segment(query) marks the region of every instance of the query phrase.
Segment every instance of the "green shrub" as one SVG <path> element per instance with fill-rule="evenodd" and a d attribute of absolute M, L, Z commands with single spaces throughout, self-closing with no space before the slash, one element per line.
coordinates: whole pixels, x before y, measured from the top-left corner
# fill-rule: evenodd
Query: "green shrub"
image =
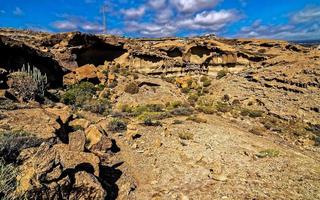
<path fill-rule="evenodd" d="M 193 121 L 197 123 L 207 123 L 207 120 L 196 116 L 191 116 L 186 119 L 189 121 Z"/>
<path fill-rule="evenodd" d="M 174 125 L 183 124 L 183 121 L 179 120 L 174 120 L 173 123 Z"/>
<path fill-rule="evenodd" d="M 96 90 L 95 85 L 89 82 L 81 82 L 83 83 L 73 85 L 69 88 L 67 90 L 62 96 L 62 100 L 65 104 L 72 105 L 77 106 L 75 107 L 80 107 L 83 105 L 85 101 L 92 98 L 96 93 Z"/>
<path fill-rule="evenodd" d="M 105 85 L 103 84 L 98 84 L 96 88 L 97 88 L 98 91 L 103 91 L 105 87 Z"/>
<path fill-rule="evenodd" d="M 170 111 L 171 114 L 177 116 L 188 116 L 193 114 L 193 109 L 192 109 L 188 107 L 178 107 L 180 108 L 175 108 Z"/>
<path fill-rule="evenodd" d="M 197 110 L 200 112 L 202 112 L 206 114 L 214 114 L 216 111 L 214 107 L 210 106 L 201 106 L 197 107 Z"/>
<path fill-rule="evenodd" d="M 243 116 L 248 116 L 252 118 L 255 118 L 262 117 L 262 116 L 264 112 L 259 110 L 251 110 L 246 108 L 242 108 L 240 114 Z"/>
<path fill-rule="evenodd" d="M 181 101 L 174 101 L 166 105 L 167 109 L 171 110 L 170 109 L 178 108 L 184 105 L 183 104 Z"/>
<path fill-rule="evenodd" d="M 217 79 L 220 79 L 226 76 L 229 72 L 228 70 L 224 69 L 222 70 L 220 70 L 217 74 Z"/>
<path fill-rule="evenodd" d="M 194 136 L 191 132 L 183 131 L 182 131 L 178 133 L 179 138 L 183 140 L 192 140 Z"/>
<path fill-rule="evenodd" d="M 191 105 L 195 105 L 199 98 L 199 94 L 197 93 L 193 93 L 189 95 L 188 100 Z"/>
<path fill-rule="evenodd" d="M 261 151 L 255 155 L 260 158 L 271 157 L 275 157 L 279 156 L 280 152 L 278 150 L 272 149 L 267 149 L 265 150 Z"/>
<path fill-rule="evenodd" d="M 209 87 L 211 84 L 211 80 L 206 76 L 202 76 L 200 80 L 202 83 L 204 88 L 205 87 Z"/>
<path fill-rule="evenodd" d="M 148 118 L 144 120 L 143 124 L 146 126 L 162 126 L 161 122 L 159 121 L 154 121 L 150 118 Z"/>
<path fill-rule="evenodd" d="M 130 83 L 125 86 L 124 92 L 125 91 L 127 93 L 131 94 L 135 94 L 139 93 L 139 89 L 140 89 L 137 83 L 133 82 Z"/>
<path fill-rule="evenodd" d="M 228 103 L 221 102 L 217 102 L 216 107 L 217 111 L 220 112 L 227 113 L 225 112 L 229 112 L 233 109 L 232 108 Z"/>
<path fill-rule="evenodd" d="M 181 92 L 185 94 L 188 94 L 191 90 L 191 88 L 187 87 L 185 88 L 181 88 Z"/>
<path fill-rule="evenodd" d="M 66 104 L 71 105 L 77 108 L 82 108 L 87 111 L 89 111 L 95 113 L 103 114 L 110 109 L 110 104 L 108 100 L 107 99 L 103 99 L 93 98 L 96 94 L 97 89 L 94 84 L 93 84 L 89 82 L 82 82 L 82 83 L 74 85 L 67 89 L 67 91 L 62 96 L 62 101 Z"/>
<path fill-rule="evenodd" d="M 108 100 L 104 99 L 105 100 L 97 99 L 93 99 L 85 101 L 81 107 L 86 111 L 89 111 L 93 113 L 104 114 L 108 114 L 108 112 L 111 106 Z"/>
<path fill-rule="evenodd" d="M 127 123 L 124 121 L 120 119 L 114 118 L 116 119 L 112 119 L 108 126 L 109 130 L 115 132 L 119 132 L 128 130 L 127 129 Z"/>

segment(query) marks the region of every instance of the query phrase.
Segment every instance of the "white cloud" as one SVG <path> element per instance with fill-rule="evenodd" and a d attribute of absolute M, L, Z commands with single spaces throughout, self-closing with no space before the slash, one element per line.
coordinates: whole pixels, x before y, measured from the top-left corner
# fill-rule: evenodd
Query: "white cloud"
<path fill-rule="evenodd" d="M 183 13 L 194 13 L 198 11 L 200 11 L 204 9 L 211 9 L 215 6 L 216 6 L 219 1 L 220 0 L 171 0 L 171 3 L 175 6 L 177 10 Z"/>
<path fill-rule="evenodd" d="M 222 10 L 220 11 L 211 11 L 209 12 L 205 11 L 196 15 L 195 19 L 194 17 L 194 22 L 198 24 L 204 25 L 208 25 L 225 24 L 231 22 L 237 19 L 238 18 L 236 12 L 229 10 Z"/>
<path fill-rule="evenodd" d="M 12 13 L 14 14 L 12 15 L 19 16 L 23 16 L 24 14 L 23 10 L 21 8 L 17 7 L 16 6 Z"/>
<path fill-rule="evenodd" d="M 80 17 L 68 16 L 63 20 L 57 21 L 52 24 L 52 26 L 56 29 L 60 31 L 76 31 L 78 30 L 86 32 L 95 33 L 101 33 L 104 29 L 102 25 L 100 23 L 96 22 L 92 22 Z"/>
<path fill-rule="evenodd" d="M 291 19 L 293 23 L 302 23 L 318 21 L 319 23 L 320 19 L 320 7 L 308 7 L 300 11 L 293 15 L 292 15 Z"/>
<path fill-rule="evenodd" d="M 269 38 L 290 40 L 302 40 L 315 39 L 319 39 L 320 35 L 320 7 L 308 7 L 290 16 L 289 17 L 289 24 L 263 24 L 261 20 L 255 21 L 252 25 L 242 28 L 239 33 L 234 36 L 237 37 L 246 37 Z"/>
<path fill-rule="evenodd" d="M 159 9 L 165 7 L 167 2 L 166 0 L 149 0 L 148 4 L 153 8 L 155 9 Z"/>
<path fill-rule="evenodd" d="M 77 29 L 77 25 L 75 23 L 68 21 L 57 21 L 53 23 L 53 26 L 57 29 L 58 29 L 62 31 L 71 31 Z"/>
<path fill-rule="evenodd" d="M 128 18 L 138 18 L 144 15 L 146 10 L 146 7 L 145 6 L 141 6 L 138 8 L 134 8 L 124 9 L 120 11 Z"/>

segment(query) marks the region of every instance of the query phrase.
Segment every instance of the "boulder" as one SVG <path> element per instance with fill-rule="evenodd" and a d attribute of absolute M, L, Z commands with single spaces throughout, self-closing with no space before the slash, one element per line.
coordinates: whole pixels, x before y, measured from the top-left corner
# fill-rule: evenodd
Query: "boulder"
<path fill-rule="evenodd" d="M 29 199 L 57 199 L 61 196 L 65 199 L 75 199 L 77 198 L 71 198 L 78 194 L 89 193 L 85 195 L 93 195 L 92 199 L 103 199 L 97 197 L 104 197 L 105 193 L 100 183 L 95 177 L 99 175 L 99 167 L 100 161 L 98 157 L 91 153 L 72 151 L 69 150 L 69 146 L 64 144 L 51 145 L 47 143 L 43 143 L 36 151 L 30 151 L 27 149 L 22 151 L 21 155 L 28 155 L 28 158 L 24 160 L 23 164 L 20 167 L 20 172 L 17 177 L 18 185 L 15 192 L 17 195 L 26 194 Z M 78 177 L 74 175 L 78 173 Z"/>
<path fill-rule="evenodd" d="M 97 68 L 93 65 L 88 64 L 81 67 L 77 68 L 73 71 L 63 76 L 63 84 L 66 85 L 72 85 L 78 83 L 82 81 L 97 82 L 99 81 L 97 73 Z"/>
<path fill-rule="evenodd" d="M 90 123 L 91 122 L 85 119 L 76 119 L 72 121 L 69 123 L 69 127 L 70 126 L 74 128 L 80 128 L 78 127 L 85 129 L 89 127 Z"/>
<path fill-rule="evenodd" d="M 99 153 L 105 153 L 112 147 L 112 143 L 111 139 L 107 136 L 106 132 L 98 125 L 91 125 L 90 127 L 85 130 L 86 140 L 86 148 L 92 152 Z"/>
<path fill-rule="evenodd" d="M 85 144 L 86 140 L 84 132 L 80 130 L 68 134 L 69 140 L 69 150 L 72 151 L 83 152 L 85 149 Z"/>
<path fill-rule="evenodd" d="M 80 171 L 82 172 L 77 172 L 75 175 L 75 182 L 73 186 L 75 188 L 74 192 L 71 193 L 69 198 L 71 199 L 84 200 L 90 199 L 91 200 L 100 200 L 105 199 L 105 198 L 107 194 L 105 190 L 103 188 L 101 184 L 96 177 L 93 176 L 93 175 L 86 172 Z"/>

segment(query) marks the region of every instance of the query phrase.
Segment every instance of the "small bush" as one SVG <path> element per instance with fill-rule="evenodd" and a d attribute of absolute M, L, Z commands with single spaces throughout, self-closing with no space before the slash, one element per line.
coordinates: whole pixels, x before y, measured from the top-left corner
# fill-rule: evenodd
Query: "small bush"
<path fill-rule="evenodd" d="M 214 107 L 210 106 L 200 106 L 196 108 L 198 109 L 197 110 L 200 112 L 207 114 L 214 114 L 216 111 Z"/>
<path fill-rule="evenodd" d="M 174 120 L 173 123 L 174 125 L 183 124 L 183 121 L 179 120 Z"/>
<path fill-rule="evenodd" d="M 193 109 L 192 109 L 188 107 L 178 107 L 180 108 L 175 108 L 169 112 L 172 113 L 170 114 L 177 116 L 188 116 L 193 114 Z"/>
<path fill-rule="evenodd" d="M 137 83 L 133 82 L 129 83 L 129 84 L 125 86 L 125 90 L 123 90 L 127 93 L 131 94 L 135 94 L 139 93 L 139 89 L 140 89 Z"/>
<path fill-rule="evenodd" d="M 251 133 L 259 136 L 263 136 L 265 131 L 265 129 L 260 127 L 255 127 L 250 130 L 248 131 Z"/>
<path fill-rule="evenodd" d="M 76 84 L 67 89 L 67 90 L 63 96 L 62 94 L 62 100 L 65 104 L 77 106 L 75 107 L 81 107 L 84 103 L 86 101 L 89 99 L 93 99 L 91 98 L 96 94 L 96 90 L 95 85 L 89 82 L 83 82 L 79 84 Z"/>
<path fill-rule="evenodd" d="M 217 74 L 217 79 L 220 79 L 224 77 L 229 73 L 228 70 L 222 69 L 224 70 L 220 70 Z"/>
<path fill-rule="evenodd" d="M 180 139 L 185 140 L 192 140 L 194 136 L 191 132 L 182 131 L 181 133 L 180 131 L 178 135 Z"/>
<path fill-rule="evenodd" d="M 190 94 L 190 96 L 188 98 L 189 103 L 194 106 L 198 100 L 199 98 L 199 94 L 197 93 L 194 93 Z"/>
<path fill-rule="evenodd" d="M 189 121 L 193 121 L 197 123 L 207 123 L 207 120 L 196 116 L 191 116 L 186 119 Z"/>
<path fill-rule="evenodd" d="M 260 158 L 271 157 L 275 157 L 279 156 L 280 152 L 278 150 L 272 149 L 267 149 L 265 150 L 261 151 L 255 155 Z"/>
<path fill-rule="evenodd" d="M 264 112 L 259 110 L 251 110 L 246 108 L 242 108 L 240 114 L 243 116 L 248 116 L 252 118 L 255 118 L 262 117 L 262 116 Z"/>
<path fill-rule="evenodd" d="M 47 85 L 48 83 L 46 74 L 42 74 L 38 68 L 34 67 L 32 67 L 28 64 L 26 69 L 25 65 L 22 67 L 20 71 L 12 73 L 9 76 L 9 81 L 7 81 L 11 84 L 8 84 L 10 88 L 13 92 L 13 95 L 18 99 L 24 101 L 37 100 L 42 101 L 44 98 L 45 93 L 47 89 Z"/>
<path fill-rule="evenodd" d="M 211 84 L 211 80 L 206 76 L 202 76 L 200 80 L 203 84 L 203 87 L 209 87 Z"/>
<path fill-rule="evenodd" d="M 109 130 L 115 132 L 119 132 L 128 130 L 127 129 L 127 123 L 120 119 L 115 118 L 117 119 L 112 119 L 108 126 Z"/>
<path fill-rule="evenodd" d="M 87 111 L 89 111 L 95 113 L 103 114 L 108 111 L 110 107 L 110 102 L 106 99 L 100 99 L 94 98 L 96 94 L 97 89 L 92 83 L 88 82 L 82 82 L 82 83 L 71 86 L 65 93 L 62 97 L 62 102 L 66 104 L 71 105 L 77 108 L 82 108 Z"/>
<path fill-rule="evenodd" d="M 233 109 L 232 108 L 228 103 L 221 102 L 217 102 L 216 107 L 217 111 L 220 112 L 227 113 L 225 112 L 229 112 Z"/>
<path fill-rule="evenodd" d="M 191 88 L 187 87 L 185 88 L 181 88 L 181 92 L 185 94 L 188 94 L 191 90 Z"/>
<path fill-rule="evenodd" d="M 134 80 L 139 79 L 139 75 L 136 73 L 134 73 L 133 76 Z"/>
<path fill-rule="evenodd" d="M 143 124 L 146 126 L 162 126 L 161 122 L 159 121 L 154 121 L 150 118 L 148 118 L 144 120 Z"/>
<path fill-rule="evenodd" d="M 93 113 L 103 114 L 107 115 L 111 106 L 109 102 L 110 101 L 105 100 L 95 99 L 90 99 L 92 100 L 85 101 L 83 105 L 81 106 L 85 111 L 89 111 Z"/>
<path fill-rule="evenodd" d="M 180 101 L 174 101 L 166 105 L 167 109 L 171 110 L 170 109 L 178 108 L 183 106 L 183 103 Z"/>

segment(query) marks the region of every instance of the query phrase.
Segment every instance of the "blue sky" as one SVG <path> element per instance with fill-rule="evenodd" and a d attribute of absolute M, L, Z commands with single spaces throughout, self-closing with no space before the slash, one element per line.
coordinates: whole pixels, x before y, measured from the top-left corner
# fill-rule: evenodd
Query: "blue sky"
<path fill-rule="evenodd" d="M 135 1 L 125 0 L 0 0 L 0 27 L 8 27 L 28 29 L 56 32 L 79 31 L 94 33 L 102 33 L 104 29 L 102 24 L 102 16 L 101 9 L 104 4 L 107 8 L 107 12 L 106 16 L 108 33 L 134 37 L 192 36 L 212 33 L 224 37 L 250 37 L 295 40 L 320 39 L 320 0 L 199 0 L 139 0 Z"/>

